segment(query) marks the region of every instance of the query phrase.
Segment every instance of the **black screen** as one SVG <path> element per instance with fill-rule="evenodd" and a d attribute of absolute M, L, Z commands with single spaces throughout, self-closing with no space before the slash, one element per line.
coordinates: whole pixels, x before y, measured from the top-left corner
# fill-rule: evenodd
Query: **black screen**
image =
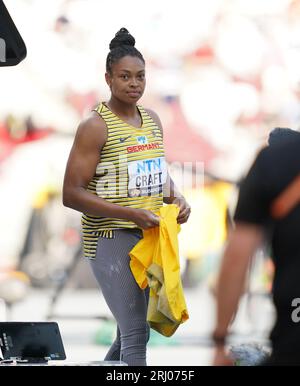
<path fill-rule="evenodd" d="M 66 357 L 59 329 L 57 323 L 53 322 L 0 322 L 0 346 L 2 353 L 2 359 L 18 358 L 23 359 L 29 358 L 36 359 L 40 359 L 45 358 L 53 360 L 64 360 Z"/>

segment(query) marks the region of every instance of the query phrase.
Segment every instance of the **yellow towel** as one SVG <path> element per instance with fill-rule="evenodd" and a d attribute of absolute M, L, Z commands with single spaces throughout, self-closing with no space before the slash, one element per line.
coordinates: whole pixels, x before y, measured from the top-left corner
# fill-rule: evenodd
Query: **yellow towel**
<path fill-rule="evenodd" d="M 172 205 L 162 206 L 157 214 L 160 218 L 160 226 L 143 231 L 144 236 L 129 253 L 131 258 L 130 263 L 131 270 L 140 288 L 145 289 L 149 284 L 150 290 L 150 295 L 147 315 L 147 319 L 151 327 L 165 336 L 170 336 L 175 332 L 179 325 L 188 319 L 189 317 L 184 297 L 180 274 L 178 243 L 177 236 L 181 226 L 177 224 L 177 217 L 180 209 L 175 205 L 171 204 Z"/>

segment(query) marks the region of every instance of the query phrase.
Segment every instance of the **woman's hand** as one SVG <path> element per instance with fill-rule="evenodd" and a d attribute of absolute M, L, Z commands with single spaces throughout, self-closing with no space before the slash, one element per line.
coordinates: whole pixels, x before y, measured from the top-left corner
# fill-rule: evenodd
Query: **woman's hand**
<path fill-rule="evenodd" d="M 180 224 L 186 223 L 187 222 L 191 212 L 191 209 L 185 198 L 181 196 L 182 197 L 178 197 L 173 200 L 172 204 L 176 204 L 180 209 L 180 211 L 177 218 L 177 222 Z"/>
<path fill-rule="evenodd" d="M 159 226 L 159 224 L 160 218 L 152 212 L 150 210 L 140 209 L 134 209 L 134 212 L 132 218 L 131 216 L 131 221 L 132 221 L 137 224 L 140 228 L 144 229 L 148 229 L 154 227 Z"/>

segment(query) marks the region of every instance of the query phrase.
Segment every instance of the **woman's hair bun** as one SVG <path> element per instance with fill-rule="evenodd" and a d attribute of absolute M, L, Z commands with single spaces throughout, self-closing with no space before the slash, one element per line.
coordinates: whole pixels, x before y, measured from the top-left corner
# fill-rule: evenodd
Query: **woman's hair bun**
<path fill-rule="evenodd" d="M 118 47 L 123 46 L 135 46 L 135 41 L 134 37 L 130 34 L 126 28 L 121 28 L 116 34 L 114 38 L 112 39 L 110 43 L 109 48 L 111 50 Z"/>

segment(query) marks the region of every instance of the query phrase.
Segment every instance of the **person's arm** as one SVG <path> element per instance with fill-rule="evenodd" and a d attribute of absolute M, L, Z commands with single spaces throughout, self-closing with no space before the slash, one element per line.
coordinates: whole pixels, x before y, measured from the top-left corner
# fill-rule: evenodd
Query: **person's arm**
<path fill-rule="evenodd" d="M 167 171 L 167 179 L 164 185 L 163 190 L 163 202 L 167 204 L 175 204 L 181 209 L 177 218 L 177 222 L 180 224 L 187 222 L 191 212 L 191 208 L 182 194 L 176 186 L 174 182 Z M 147 113 L 149 114 L 160 130 L 163 138 L 163 129 L 162 124 L 158 115 L 152 110 L 146 109 Z"/>
<path fill-rule="evenodd" d="M 164 186 L 164 190 L 163 191 L 164 193 L 163 202 L 167 204 L 175 204 L 181 209 L 177 218 L 177 222 L 180 224 L 187 222 L 191 212 L 191 208 L 185 198 L 180 192 L 176 186 L 174 182 L 170 176 L 168 172 L 167 175 L 167 180 Z"/>
<path fill-rule="evenodd" d="M 96 168 L 100 160 L 100 152 L 107 139 L 107 131 L 106 126 L 102 118 L 97 115 L 93 114 L 79 125 L 69 157 L 66 168 L 63 187 L 63 204 L 66 206 L 81 212 L 96 216 L 124 219 L 132 221 L 144 229 L 159 225 L 159 218 L 150 211 L 126 207 L 111 203 L 91 193 L 86 190 L 89 183 L 95 174 Z"/>
<path fill-rule="evenodd" d="M 229 236 L 229 240 L 223 256 L 217 286 L 216 293 L 217 311 L 216 324 L 213 333 L 213 338 L 216 344 L 216 348 L 214 360 L 214 365 L 225 365 L 230 363 L 224 349 L 229 326 L 237 310 L 239 300 L 243 292 L 248 269 L 250 260 L 254 255 L 256 251 L 261 244 L 263 239 L 263 229 L 261 226 L 243 223 L 237 223 L 235 228 Z"/>
<path fill-rule="evenodd" d="M 246 276 L 250 261 L 261 244 L 264 239 L 264 234 L 270 223 L 269 209 L 271 200 L 268 175 L 269 177 L 269 172 L 268 167 L 269 163 L 268 152 L 263 149 L 256 158 L 247 175 L 240 184 L 239 195 L 234 216 L 235 227 L 229 234 L 228 242 L 224 252 L 219 274 L 216 291 L 217 301 L 217 315 L 215 328 L 212 336 L 216 346 L 214 361 L 214 365 L 225 365 L 231 363 L 225 352 L 224 347 L 229 326 L 233 318 L 237 311 L 239 300 L 244 290 Z"/>

